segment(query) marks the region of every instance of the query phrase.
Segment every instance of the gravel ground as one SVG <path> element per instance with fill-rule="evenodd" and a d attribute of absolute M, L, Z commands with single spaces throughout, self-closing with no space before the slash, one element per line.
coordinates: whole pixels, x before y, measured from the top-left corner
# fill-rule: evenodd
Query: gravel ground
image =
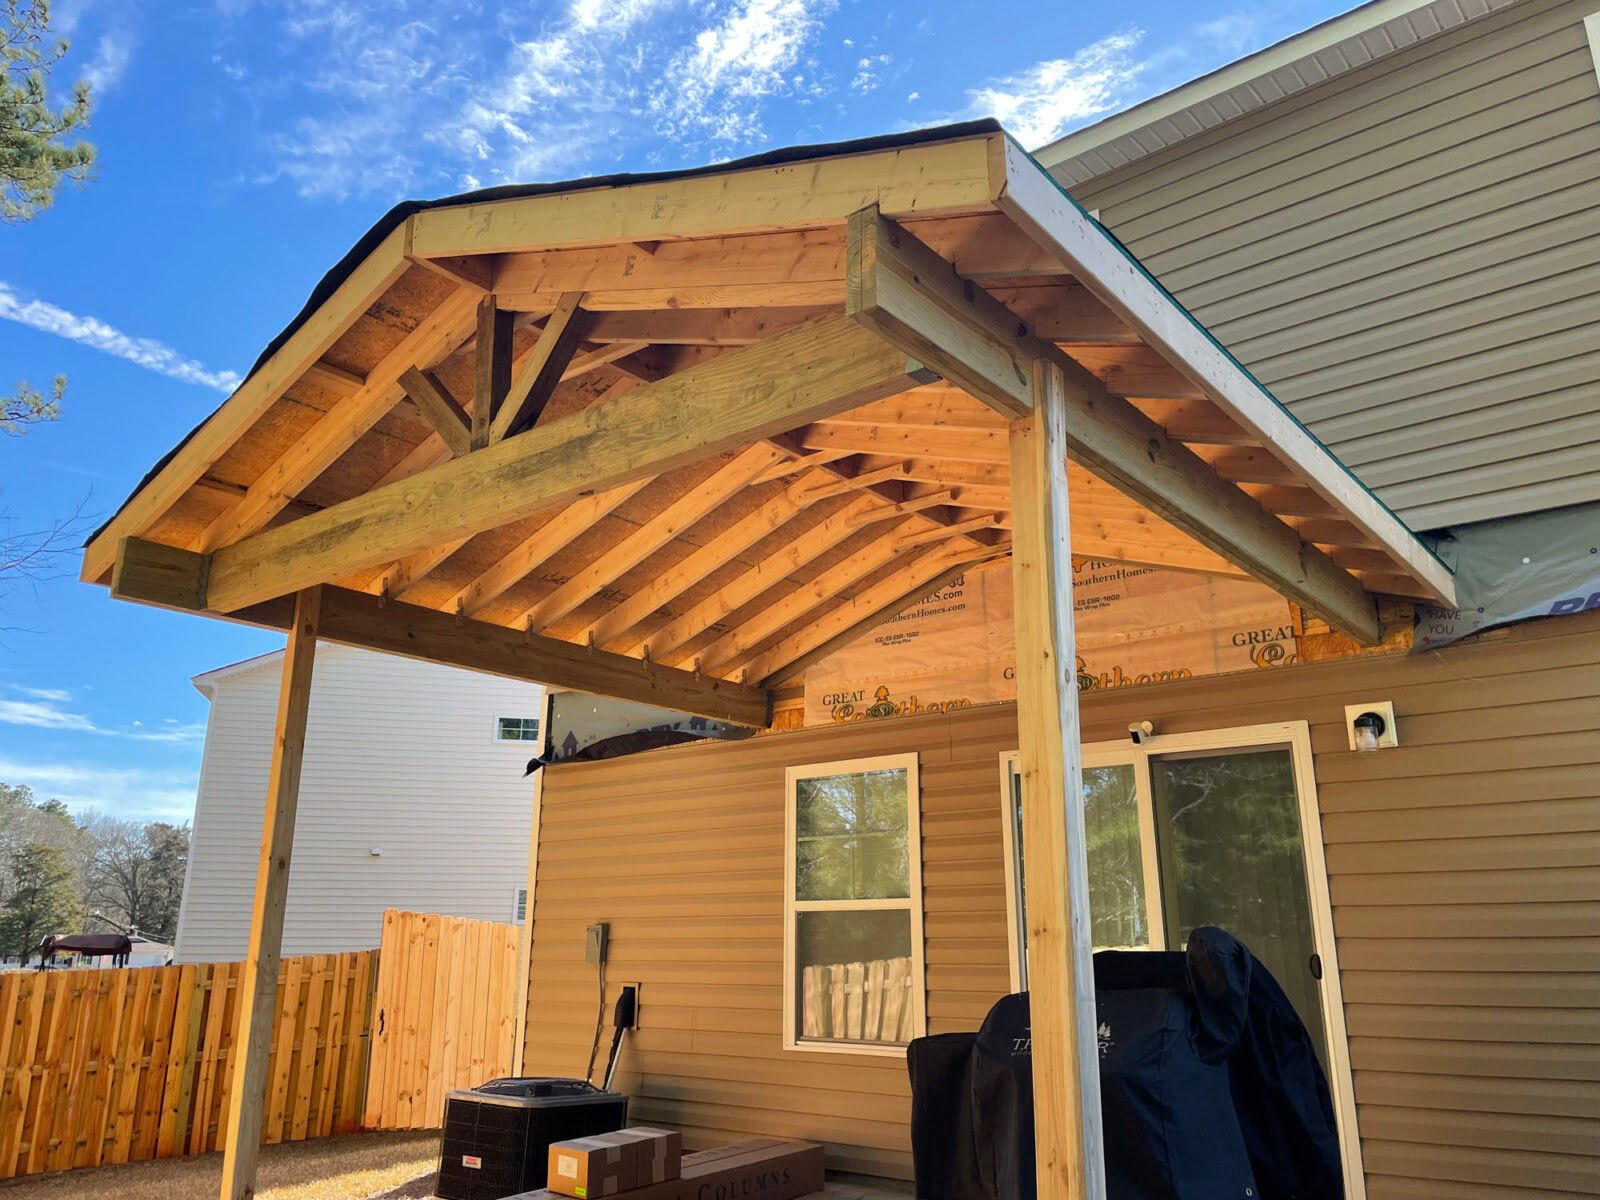
<path fill-rule="evenodd" d="M 392 1200 L 418 1200 L 429 1195 L 438 1153 L 438 1134 L 377 1133 L 351 1135 L 262 1148 L 258 1179 L 258 1200 L 365 1200 L 383 1195 Z M 222 1155 L 212 1154 L 197 1158 L 151 1161 L 15 1179 L 0 1183 L 0 1200 L 215 1200 L 220 1186 Z"/>

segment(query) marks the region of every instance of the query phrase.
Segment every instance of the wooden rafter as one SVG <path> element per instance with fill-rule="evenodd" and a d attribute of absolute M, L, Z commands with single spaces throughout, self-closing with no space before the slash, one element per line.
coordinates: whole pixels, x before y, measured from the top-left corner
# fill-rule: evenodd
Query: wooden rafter
<path fill-rule="evenodd" d="M 110 570 L 120 538 L 148 530 L 304 373 L 308 364 L 317 360 L 411 267 L 405 253 L 406 235 L 404 229 L 393 231 L 275 351 L 171 457 L 86 546 L 81 572 L 83 580 L 98 581 Z"/>
<path fill-rule="evenodd" d="M 598 403 L 575 414 L 295 521 L 220 548 L 210 557 L 208 606 L 225 612 L 295 590 L 306 584 L 397 560 L 416 551 L 535 514 L 578 497 L 704 458 L 923 382 L 922 368 L 846 317 L 825 318 Z"/>
<path fill-rule="evenodd" d="M 685 557 L 639 587 L 633 594 L 590 624 L 578 639 L 615 649 L 623 648 L 615 644 L 640 623 L 701 580 L 706 579 L 762 539 L 776 531 L 811 504 L 810 490 L 826 484 L 830 476 L 814 471 L 801 476 L 780 493 Z"/>
<path fill-rule="evenodd" d="M 743 618 L 732 630 L 698 652 L 696 656 L 703 672 L 722 674 L 737 669 L 752 650 L 781 630 L 832 599 L 889 562 L 896 554 L 896 540 L 912 531 L 910 519 L 902 519 L 894 524 L 881 536 L 811 578 L 763 609 Z"/>
<path fill-rule="evenodd" d="M 420 412 L 454 455 L 466 454 L 472 447 L 472 419 L 455 400 L 447 388 L 434 373 L 411 367 L 401 374 L 400 383 L 407 397 Z"/>
<path fill-rule="evenodd" d="M 628 637 L 626 652 L 641 652 L 653 660 L 682 663 L 692 657 L 681 649 L 726 617 L 840 543 L 851 530 L 853 520 L 884 513 L 884 507 L 871 496 L 859 496 L 788 540 L 784 545 L 646 637 Z"/>
<path fill-rule="evenodd" d="M 449 611 L 476 615 L 534 571 L 551 557 L 652 481 L 652 477 L 645 477 L 576 501 L 504 554 L 494 564 L 456 592 L 444 607 Z"/>
<path fill-rule="evenodd" d="M 583 603 L 745 487 L 782 456 L 779 450 L 760 442 L 741 453 L 707 479 L 687 489 L 685 493 L 614 546 L 593 559 L 567 581 L 528 609 L 521 620 L 527 628 L 537 631 L 547 628 Z"/>
<path fill-rule="evenodd" d="M 969 543 L 942 546 L 937 549 L 901 556 L 894 570 L 841 601 L 836 593 L 828 597 L 832 605 L 825 612 L 794 623 L 797 627 L 759 653 L 739 661 L 735 667 L 743 678 L 760 681 L 782 674 L 789 665 L 838 636 L 863 625 L 884 610 L 919 592 L 925 593 L 930 582 L 951 569 L 1005 554 L 1007 547 L 975 546 Z"/>
<path fill-rule="evenodd" d="M 245 537 L 266 526 L 286 505 L 361 438 L 404 394 L 399 381 L 404 372 L 420 363 L 431 365 L 446 357 L 472 334 L 469 318 L 477 303 L 474 294 L 463 288 L 445 299 L 369 372 L 363 389 L 341 400 L 254 481 L 238 504 L 215 519 L 190 547 L 204 552 Z"/>

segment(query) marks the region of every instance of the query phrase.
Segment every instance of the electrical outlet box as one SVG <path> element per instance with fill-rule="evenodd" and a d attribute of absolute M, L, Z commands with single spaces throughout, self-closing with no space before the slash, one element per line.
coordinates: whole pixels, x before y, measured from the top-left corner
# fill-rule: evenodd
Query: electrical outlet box
<path fill-rule="evenodd" d="M 628 981 L 621 986 L 625 989 L 630 989 L 634 992 L 635 1022 L 633 1027 L 635 1031 L 642 1027 L 642 984 L 637 981 Z"/>
<path fill-rule="evenodd" d="M 591 963 L 604 963 L 607 957 L 609 936 L 609 924 L 601 922 L 589 925 L 586 930 L 585 961 Z"/>

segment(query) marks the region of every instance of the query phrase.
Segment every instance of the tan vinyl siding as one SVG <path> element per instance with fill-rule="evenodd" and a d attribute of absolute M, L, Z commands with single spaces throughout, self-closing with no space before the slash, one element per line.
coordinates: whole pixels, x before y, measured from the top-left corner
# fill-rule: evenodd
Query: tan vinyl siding
<path fill-rule="evenodd" d="M 1600 1195 L 1600 613 L 1542 622 L 1425 655 L 1358 659 L 1087 695 L 1082 706 L 1086 741 L 1122 739 L 1130 720 L 1152 719 L 1165 734 L 1305 719 L 1310 727 L 1371 1200 Z M 826 1140 L 835 1166 L 895 1175 L 908 1173 L 905 1070 L 900 1061 L 780 1050 L 784 767 L 794 764 L 912 751 L 920 754 L 930 1032 L 973 1028 L 1008 984 L 998 756 L 1015 745 L 1015 709 L 995 706 L 940 716 L 814 730 L 550 769 L 544 785 L 526 1069 L 581 1074 L 594 1029 L 595 974 L 582 960 L 583 926 L 599 919 L 613 922 L 608 1003 L 621 982 L 642 981 L 642 1026 L 621 1075 L 642 1120 L 682 1125 L 697 1147 L 763 1132 Z M 1343 704 L 1380 698 L 1395 702 L 1401 746 L 1368 757 L 1347 750 Z"/>
<path fill-rule="evenodd" d="M 1589 3 L 1528 0 L 1283 100 L 1074 189 L 1146 266 L 1351 468 L 1415 529 L 1600 499 L 1600 335 L 1594 315 L 1600 290 L 1600 90 L 1583 23 Z"/>

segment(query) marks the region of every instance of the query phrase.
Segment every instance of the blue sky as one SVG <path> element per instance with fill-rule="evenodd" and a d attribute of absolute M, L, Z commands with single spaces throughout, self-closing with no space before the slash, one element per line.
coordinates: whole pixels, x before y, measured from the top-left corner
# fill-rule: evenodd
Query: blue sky
<path fill-rule="evenodd" d="M 498 183 L 689 166 L 788 144 L 863 136 L 977 116 L 997 116 L 1030 148 L 1338 13 L 1343 5 L 1312 0 L 1205 6 L 1163 0 L 1124 3 L 865 3 L 860 0 L 548 0 L 510 5 L 462 0 L 56 0 L 56 26 L 75 43 L 64 70 L 95 84 L 96 179 L 27 225 L 0 228 L 0 388 L 65 372 L 71 380 L 61 420 L 0 443 L 0 523 L 17 535 L 79 509 L 97 521 L 112 512 L 145 470 L 220 401 L 331 264 L 393 201 Z M 0 779 L 116 815 L 187 819 L 193 803 L 208 705 L 188 682 L 192 675 L 282 644 L 264 632 L 109 601 L 103 590 L 77 583 L 75 558 L 54 578 L 0 595 Z"/>

